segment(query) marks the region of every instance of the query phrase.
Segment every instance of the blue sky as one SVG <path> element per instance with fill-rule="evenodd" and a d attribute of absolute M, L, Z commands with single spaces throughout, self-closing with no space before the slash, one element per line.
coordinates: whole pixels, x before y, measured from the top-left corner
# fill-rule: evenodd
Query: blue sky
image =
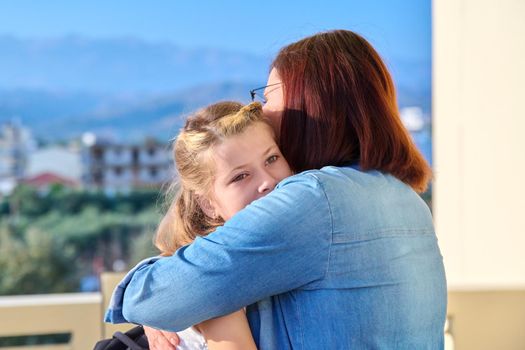
<path fill-rule="evenodd" d="M 53 38 L 72 34 L 95 38 L 134 37 L 152 41 L 168 41 L 183 47 L 216 47 L 273 56 L 281 46 L 305 36 L 319 31 L 338 28 L 350 29 L 365 35 L 385 57 L 395 57 L 407 59 L 431 60 L 431 0 L 309 1 L 278 1 L 274 0 L 260 1 L 235 0 L 231 1 L 188 1 L 166 0 L 149 1 L 99 0 L 82 1 L 58 0 L 48 1 L 30 0 L 18 0 L 14 1 L 0 0 L 0 35 L 13 35 L 19 37 Z"/>

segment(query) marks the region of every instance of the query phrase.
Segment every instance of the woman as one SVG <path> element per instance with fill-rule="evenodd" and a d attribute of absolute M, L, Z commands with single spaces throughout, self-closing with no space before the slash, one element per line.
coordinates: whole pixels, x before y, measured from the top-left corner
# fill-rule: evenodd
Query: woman
<path fill-rule="evenodd" d="M 249 205 L 208 236 L 178 250 L 173 256 L 140 266 L 108 312 L 107 319 L 114 322 L 129 321 L 171 331 L 176 331 L 205 320 L 230 313 L 248 304 L 247 315 L 258 349 L 281 349 L 412 348 L 443 349 L 443 329 L 446 311 L 446 285 L 443 265 L 429 210 L 416 193 L 425 190 L 431 175 L 429 168 L 400 121 L 393 82 L 384 64 L 377 53 L 365 39 L 350 31 L 338 30 L 308 37 L 283 48 L 274 60 L 266 89 L 264 110 L 280 138 L 280 148 L 293 170 L 298 174 L 281 181 L 273 192 Z"/>

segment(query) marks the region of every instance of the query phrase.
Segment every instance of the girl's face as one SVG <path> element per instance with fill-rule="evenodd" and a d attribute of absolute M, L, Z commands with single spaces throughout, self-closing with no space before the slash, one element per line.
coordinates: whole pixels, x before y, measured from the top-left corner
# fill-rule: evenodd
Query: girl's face
<path fill-rule="evenodd" d="M 212 155 L 215 168 L 211 197 L 208 202 L 210 206 L 209 210 L 205 210 L 206 214 L 213 216 L 219 216 L 227 220 L 240 210 L 253 201 L 271 192 L 279 181 L 293 174 L 289 166 L 282 155 L 268 126 L 260 121 L 249 126 L 240 134 L 229 137 L 219 145 L 212 148 Z"/>
<path fill-rule="evenodd" d="M 270 73 L 268 79 L 267 86 L 264 92 L 264 96 L 266 101 L 262 109 L 265 116 L 269 119 L 274 130 L 276 135 L 280 135 L 280 127 L 282 115 L 284 108 L 284 99 L 282 82 L 279 74 L 277 70 L 273 68 Z"/>

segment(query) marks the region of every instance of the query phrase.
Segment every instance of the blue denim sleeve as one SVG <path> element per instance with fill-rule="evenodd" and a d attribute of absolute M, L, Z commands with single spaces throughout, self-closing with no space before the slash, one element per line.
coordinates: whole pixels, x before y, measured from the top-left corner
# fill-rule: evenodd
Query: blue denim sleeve
<path fill-rule="evenodd" d="M 126 287 L 129 282 L 133 276 L 136 270 L 141 269 L 145 265 L 153 263 L 162 257 L 159 256 L 147 258 L 138 263 L 134 268 L 129 271 L 119 283 L 116 287 L 113 292 L 107 309 L 104 318 L 105 322 L 118 323 L 123 323 L 127 321 L 122 315 L 122 304 Z"/>
<path fill-rule="evenodd" d="M 205 320 L 227 314 L 267 297 L 295 289 L 323 278 L 327 270 L 332 234 L 332 222 L 329 204 L 321 184 L 313 174 L 303 173 L 284 180 L 272 193 L 254 202 L 238 213 L 223 226 L 207 236 L 198 238 L 191 244 L 180 249 L 172 256 L 146 264 L 136 269 L 124 287 L 122 305 L 122 320 L 172 331 L 178 331 Z"/>

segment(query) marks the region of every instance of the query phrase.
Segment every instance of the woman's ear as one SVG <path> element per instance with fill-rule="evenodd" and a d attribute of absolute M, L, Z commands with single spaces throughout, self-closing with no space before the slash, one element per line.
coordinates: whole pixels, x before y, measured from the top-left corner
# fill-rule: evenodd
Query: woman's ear
<path fill-rule="evenodd" d="M 200 195 L 196 195 L 196 200 L 203 213 L 210 218 L 214 219 L 218 216 L 215 208 L 209 199 L 204 196 Z"/>

